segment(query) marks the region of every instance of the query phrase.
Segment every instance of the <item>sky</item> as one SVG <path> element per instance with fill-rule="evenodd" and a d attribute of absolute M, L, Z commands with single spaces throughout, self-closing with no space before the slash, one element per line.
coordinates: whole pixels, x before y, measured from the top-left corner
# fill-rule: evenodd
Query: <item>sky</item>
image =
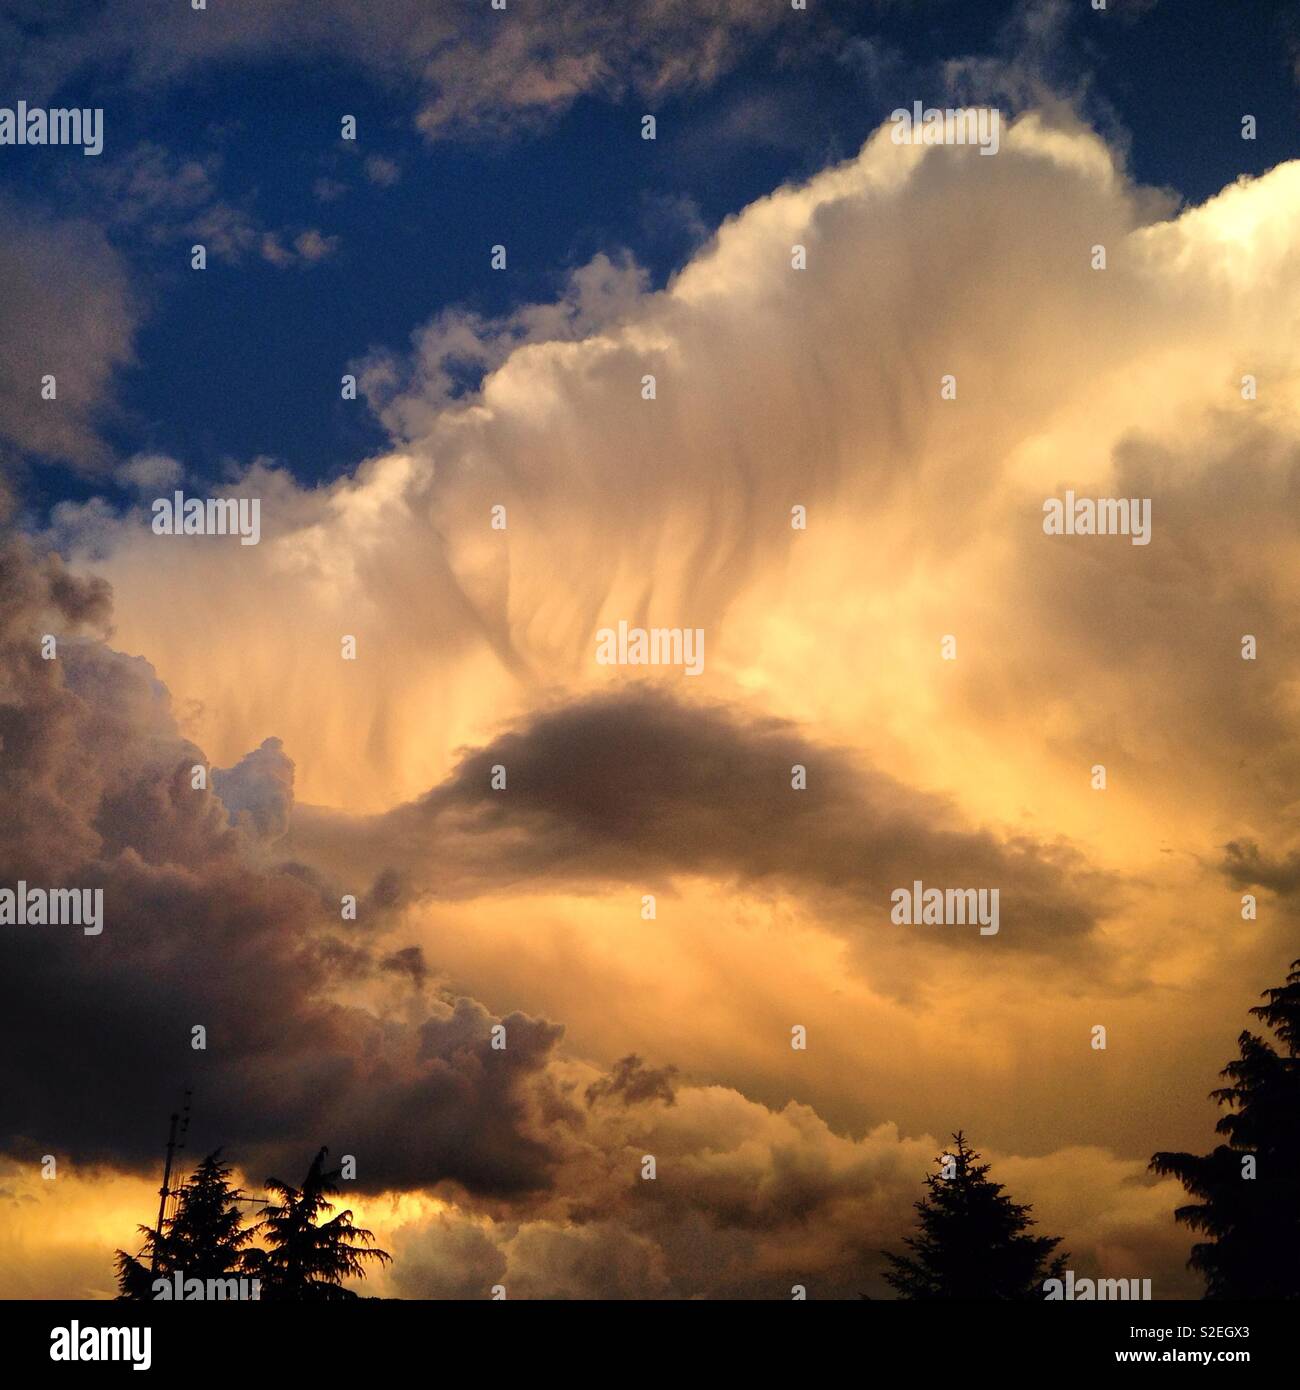
<path fill-rule="evenodd" d="M 1285 3 L 830 0 L 436 5 L 422 0 L 77 4 L 0 2 L 0 104 L 103 109 L 103 151 L 0 144 L 0 882 L 103 888 L 104 929 L 0 924 L 0 1242 L 0 1297 L 111 1297 L 111 1252 L 152 1216 L 168 1113 L 193 1089 L 188 1162 L 219 1145 L 254 1193 L 270 1173 L 296 1180 L 320 1144 L 357 1159 L 349 1204 L 395 1256 L 367 1291 L 414 1297 L 665 1298 L 877 1297 L 933 1160 L 960 1128 L 1086 1277 L 1152 1278 L 1156 1298 L 1196 1295 L 1176 1183 L 1147 1173 L 1151 1152 L 1213 1144 L 1212 1087 L 1256 1001 L 1294 958 L 1300 885 L 1296 502 L 1300 481 L 1300 22 Z M 156 533 L 154 503 L 175 494 L 257 500 L 258 540 Z M 999 890 L 999 928 L 893 921 L 893 893 L 914 883 Z M 890 113 L 914 105 L 997 110 L 998 149 L 898 143 Z M 1149 536 L 1047 534 L 1044 502 L 1068 495 L 1145 501 Z M 701 667 L 603 663 L 599 633 L 622 625 L 701 633 Z"/>

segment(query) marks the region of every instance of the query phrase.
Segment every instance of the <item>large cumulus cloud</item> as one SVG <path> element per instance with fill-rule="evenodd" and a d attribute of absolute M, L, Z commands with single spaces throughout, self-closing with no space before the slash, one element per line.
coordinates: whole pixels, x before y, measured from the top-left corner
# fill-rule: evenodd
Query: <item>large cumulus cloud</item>
<path fill-rule="evenodd" d="M 950 1026 L 976 1037 L 962 1089 L 1009 1118 L 979 1067 L 1035 1092 L 1009 1124 L 1041 1145 L 1062 1125 L 1076 1142 L 1118 1132 L 1132 1145 L 1148 1102 L 1192 1139 L 1222 1042 L 1195 1026 L 1206 1009 L 1235 1017 L 1287 957 L 1277 913 L 1246 929 L 1217 865 L 1229 841 L 1295 849 L 1288 797 L 1293 691 L 1295 369 L 1283 348 L 1293 316 L 1300 166 L 1287 164 L 1190 209 L 1132 182 L 1117 151 L 1061 111 L 1016 120 L 994 159 L 967 148 L 894 146 L 882 131 L 855 157 L 746 207 L 662 290 L 652 291 L 617 257 L 589 268 L 551 313 L 524 311 L 499 324 L 442 314 L 405 370 L 375 367 L 395 446 L 330 487 L 308 492 L 274 469 L 251 468 L 239 488 L 263 499 L 263 544 L 237 551 L 152 537 L 140 512 L 100 526 L 124 646 L 147 652 L 186 713 L 185 732 L 229 766 L 274 730 L 294 761 L 299 800 L 330 809 L 299 817 L 299 848 L 312 873 L 365 897 L 370 922 L 424 892 L 451 902 L 532 888 L 527 938 L 440 912 L 398 950 L 440 932 L 443 952 L 425 963 L 536 997 L 547 980 L 544 921 L 559 891 L 654 891 L 643 879 L 726 881 L 735 917 L 778 902 L 808 938 L 903 882 L 915 857 L 1005 878 L 1058 954 L 1025 973 L 983 943 L 946 968 L 883 946 L 848 962 L 879 993 L 913 994 L 908 1018 L 890 1017 L 914 1054 Z M 649 672 L 673 701 L 653 707 L 627 689 L 629 672 L 594 665 L 594 629 L 618 619 L 706 628 L 706 673 Z M 1042 502 L 1065 491 L 1152 497 L 1153 543 L 1043 535 Z M 1098 1018 L 1123 1021 L 1122 1096 L 1087 1132 L 1052 1077 L 1084 1073 L 1073 1043 Z M 825 1016 L 847 1058 L 865 1040 L 831 1015 L 845 962 L 821 944 Z M 568 972 L 595 981 L 608 933 L 592 923 Z M 443 367 L 450 352 L 487 367 L 481 387 L 458 395 Z M 511 767 L 511 791 L 488 796 L 483 751 Z M 611 748 L 627 747 L 635 796 L 620 804 Z M 727 968 L 700 960 L 700 991 L 726 992 Z M 601 1010 L 575 997 L 565 1021 L 595 1031 Z M 651 957 L 622 963 L 631 989 L 656 977 Z M 809 765 L 809 791 L 788 791 L 789 764 Z M 1241 634 L 1260 636 L 1260 660 L 1241 661 Z M 341 635 L 357 636 L 358 661 L 340 661 Z M 794 504 L 808 506 L 809 530 L 790 529 Z M 1096 763 L 1110 773 L 1104 794 L 1089 786 Z M 807 247 L 808 270 L 791 269 L 793 245 Z M 942 374 L 957 377 L 957 399 L 941 398 Z M 655 1025 L 679 1037 L 668 1005 Z"/>
<path fill-rule="evenodd" d="M 1031 114 L 1004 133 L 1003 150 L 900 148 L 879 134 L 846 163 L 749 207 L 669 285 L 652 293 L 628 266 L 600 265 L 550 313 L 500 323 L 441 317 L 408 367 L 371 380 L 396 439 L 350 477 L 311 493 L 264 466 L 238 484 L 263 500 L 263 544 L 229 551 L 149 534 L 142 512 L 95 521 L 118 597 L 118 645 L 147 653 L 184 713 L 182 729 L 141 665 L 89 644 L 14 697 L 26 760 L 66 802 L 65 865 L 101 872 L 149 915 L 100 943 L 29 941 L 14 990 L 17 1018 L 67 975 L 67 996 L 112 1056 L 88 1059 L 56 1035 L 57 1076 L 80 1068 L 108 1095 L 124 1063 L 163 1086 L 144 1013 L 183 1049 L 198 1005 L 228 1054 L 212 1112 L 251 1153 L 334 1121 L 369 1182 L 455 1181 L 467 1194 L 455 1213 L 403 1238 L 411 1288 L 463 1290 L 502 1274 L 525 1288 L 716 1290 L 817 1270 L 827 1288 L 852 1284 L 897 1229 L 939 1132 L 974 1110 L 1045 1219 L 1115 1273 L 1173 1206 L 1140 1166 L 1157 1125 L 1169 1146 L 1201 1142 L 1211 1118 L 1202 1104 L 1244 1011 L 1287 954 L 1283 922 L 1241 923 L 1236 890 L 1290 889 L 1293 825 L 1296 379 L 1285 345 L 1295 314 L 1300 165 L 1234 186 L 1202 208 L 1136 187 L 1097 135 Z M 963 883 L 999 882 L 1033 923 L 1035 957 L 928 951 L 847 954 L 845 906 L 936 870 Z M 679 672 L 657 672 L 647 690 L 595 667 L 596 626 L 623 618 L 706 628 L 708 664 L 690 698 Z M 659 959 L 685 958 L 681 937 L 705 912 L 627 945 L 606 896 L 648 879 L 700 880 L 709 923 L 674 994 Z M 1153 543 L 1050 537 L 1041 528 L 1042 500 L 1065 490 L 1152 497 Z M 101 1153 L 124 1153 L 160 1108 L 88 1112 Z M 182 771 L 201 749 L 227 769 L 228 805 L 192 795 Z M 790 1071 L 789 1025 L 815 1012 L 813 1066 Z M 591 1039 L 592 1063 L 562 1056 L 543 1015 Z M 463 396 L 441 370 L 462 351 L 488 375 Z M 18 1087 L 24 1121 L 49 1127 L 62 1103 Z M 490 1020 L 523 1037 L 517 1062 L 485 1047 Z M 665 1083 L 629 1095 L 633 1046 Z M 343 890 L 363 902 L 356 929 L 341 929 L 332 904 Z M 479 978 L 467 1004 L 439 989 L 445 973 Z M 663 1158 L 656 1185 L 637 1185 L 640 1156 Z M 286 758 L 301 794 L 288 840 Z M 520 1006 L 549 987 L 570 1010 Z M 1240 660 L 1242 633 L 1260 636 L 1259 660 Z M 358 637 L 358 662 L 340 661 L 340 636 Z M 788 769 L 809 768 L 808 792 L 793 793 Z M 810 528 L 790 529 L 790 507 L 807 505 Z M 507 768 L 509 790 L 490 790 L 488 770 Z"/>
<path fill-rule="evenodd" d="M 574 1161 L 570 1178 L 544 1205 L 510 1219 L 492 1221 L 458 1207 L 398 1225 L 393 1233 L 393 1289 L 405 1297 L 483 1297 L 499 1282 L 512 1298 L 789 1297 L 798 1283 L 814 1298 L 855 1298 L 860 1294 L 885 1295 L 882 1249 L 896 1247 L 942 1142 L 929 1136 L 905 1136 L 886 1123 L 858 1137 L 835 1132 L 810 1108 L 794 1103 L 773 1110 L 720 1085 L 680 1087 L 672 1107 L 658 1099 L 602 1106 L 593 1121 L 593 1141 Z M 1065 1234 L 1076 1271 L 1138 1269 L 1153 1280 L 1158 1297 L 1187 1296 L 1183 1241 L 1166 1216 L 1172 1191 L 1144 1180 L 1141 1163 L 1123 1162 L 1098 1149 L 1063 1149 L 1040 1158 L 994 1158 L 995 1175 L 1009 1182 L 1019 1198 L 1032 1201 L 1043 1229 Z M 656 1159 L 655 1178 L 643 1177 L 646 1156 Z"/>

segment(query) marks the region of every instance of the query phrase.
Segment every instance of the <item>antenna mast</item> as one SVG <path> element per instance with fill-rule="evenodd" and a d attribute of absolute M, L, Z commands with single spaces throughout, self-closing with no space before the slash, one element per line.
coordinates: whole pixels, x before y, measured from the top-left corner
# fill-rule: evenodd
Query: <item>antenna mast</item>
<path fill-rule="evenodd" d="M 170 1117 L 168 1141 L 162 1186 L 159 1189 L 160 1201 L 157 1225 L 151 1260 L 151 1274 L 156 1274 L 163 1228 L 168 1198 L 171 1194 L 170 1183 L 174 1156 L 177 1145 L 177 1128 L 182 1116 L 174 1112 Z M 187 1088 L 183 1107 L 184 1123 L 181 1131 L 182 1137 L 188 1131 L 190 1115 L 190 1103 L 191 1091 Z M 180 1147 L 184 1147 L 184 1137 Z"/>

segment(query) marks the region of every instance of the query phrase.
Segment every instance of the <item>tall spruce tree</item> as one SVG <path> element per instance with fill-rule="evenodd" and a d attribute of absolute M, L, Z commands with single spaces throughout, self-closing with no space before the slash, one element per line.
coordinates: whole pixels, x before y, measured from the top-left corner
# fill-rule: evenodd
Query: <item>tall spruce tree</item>
<path fill-rule="evenodd" d="M 373 1232 L 353 1225 L 352 1211 L 345 1210 L 328 1221 L 319 1219 L 334 1208 L 327 1198 L 338 1193 L 338 1171 L 325 1172 L 326 1147 L 317 1153 L 300 1190 L 276 1178 L 268 1178 L 267 1187 L 282 1199 L 266 1207 L 256 1229 L 268 1248 L 249 1252 L 248 1267 L 263 1281 L 262 1298 L 305 1301 L 354 1299 L 358 1296 L 342 1284 L 346 1277 L 366 1277 L 365 1261 L 376 1260 L 384 1264 L 392 1259 L 387 1252 L 374 1246 Z"/>
<path fill-rule="evenodd" d="M 187 1278 L 224 1278 L 242 1273 L 253 1230 L 241 1228 L 241 1216 L 237 1203 L 243 1192 L 230 1186 L 231 1169 L 220 1161 L 220 1149 L 206 1156 L 180 1188 L 175 1213 L 164 1219 L 162 1231 L 141 1225 L 145 1245 L 137 1257 L 120 1250 L 116 1254 L 120 1299 L 150 1300 L 153 1280 L 179 1270 Z"/>
<path fill-rule="evenodd" d="M 1264 991 L 1265 1003 L 1249 1011 L 1271 1029 L 1282 1050 L 1246 1030 L 1238 1038 L 1239 1056 L 1219 1073 L 1231 1083 L 1210 1093 L 1212 1098 L 1231 1109 L 1218 1120 L 1215 1131 L 1228 1140 L 1207 1154 L 1157 1152 L 1150 1165 L 1159 1174 L 1176 1177 L 1197 1201 L 1176 1209 L 1175 1218 L 1207 1238 L 1193 1245 L 1189 1265 L 1206 1278 L 1206 1299 L 1300 1299 L 1300 962 L 1292 962 L 1285 986 Z"/>
<path fill-rule="evenodd" d="M 883 1276 L 904 1300 L 952 1299 L 1032 1300 L 1044 1298 L 1044 1280 L 1062 1275 L 1066 1256 L 1052 1256 L 1061 1238 L 1029 1235 L 1031 1207 L 1013 1202 L 998 1183 L 988 1180 L 989 1165 L 977 1163 L 980 1155 L 968 1147 L 961 1131 L 953 1135 L 954 1149 L 936 1160 L 941 1170 L 925 1178 L 929 1196 L 915 1204 L 919 1216 L 920 1232 L 903 1240 L 911 1255 L 885 1254 L 893 1268 Z"/>

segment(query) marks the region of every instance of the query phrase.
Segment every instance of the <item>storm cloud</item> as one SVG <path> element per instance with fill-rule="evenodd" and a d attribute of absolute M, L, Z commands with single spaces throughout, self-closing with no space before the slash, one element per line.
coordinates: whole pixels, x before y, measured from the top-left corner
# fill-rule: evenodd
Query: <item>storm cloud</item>
<path fill-rule="evenodd" d="M 516 1012 L 499 1019 L 470 998 L 395 998 L 366 1009 L 340 999 L 343 981 L 394 980 L 389 964 L 348 945 L 338 909 L 331 922 L 310 882 L 264 863 L 258 845 L 285 808 L 287 772 L 272 743 L 215 783 L 231 794 L 231 804 L 192 783 L 203 754 L 177 734 L 166 694 L 144 661 L 114 652 L 84 628 L 108 618 L 104 585 L 71 577 L 59 563 L 10 538 L 0 558 L 0 631 L 6 676 L 0 710 L 0 794 L 9 810 L 0 839 L 0 882 L 103 890 L 105 926 L 97 938 L 53 924 L 0 927 L 0 1005 L 5 1017 L 3 1148 L 18 1157 L 63 1152 L 79 1163 L 134 1167 L 154 1161 L 160 1125 L 185 1085 L 194 1089 L 202 1130 L 228 1145 L 250 1169 L 294 1169 L 322 1141 L 356 1154 L 363 1187 L 459 1183 L 476 1192 L 514 1193 L 547 1185 L 553 1154 L 530 1122 L 546 1095 L 545 1068 L 563 1029 Z M 55 659 L 40 656 L 44 634 L 56 637 Z M 508 1047 L 494 1050 L 491 1029 L 503 1025 Z M 196 1026 L 207 1033 L 203 1050 L 191 1046 Z"/>
<path fill-rule="evenodd" d="M 447 781 L 417 802 L 377 817 L 355 818 L 303 808 L 288 843 L 294 853 L 318 865 L 382 865 L 397 874 L 404 896 L 458 897 L 619 882 L 645 884 L 695 874 L 753 890 L 767 882 L 822 895 L 829 917 L 856 921 L 856 931 L 889 929 L 890 892 L 919 880 L 936 886 L 999 888 L 1004 945 L 1062 950 L 1091 931 L 1120 887 L 1070 846 L 966 827 L 946 799 L 917 792 L 877 769 L 861 766 L 850 750 L 822 745 L 785 720 L 740 715 L 716 704 L 683 702 L 650 685 L 580 699 L 534 716 L 521 728 L 464 755 Z M 971 944 L 971 933 L 939 932 L 939 940 Z M 795 790 L 795 768 L 806 770 L 807 788 Z M 505 787 L 494 788 L 494 769 L 504 769 Z"/>

